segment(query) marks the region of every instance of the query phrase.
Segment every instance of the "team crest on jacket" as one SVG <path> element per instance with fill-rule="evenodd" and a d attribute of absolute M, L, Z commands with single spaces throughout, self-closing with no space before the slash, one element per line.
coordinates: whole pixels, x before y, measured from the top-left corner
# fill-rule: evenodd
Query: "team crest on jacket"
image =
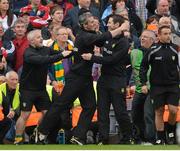
<path fill-rule="evenodd" d="M 174 61 L 175 60 L 175 56 L 172 56 L 172 60 Z"/>
<path fill-rule="evenodd" d="M 124 93 L 125 91 L 125 89 L 123 88 L 121 88 L 121 93 Z"/>
<path fill-rule="evenodd" d="M 115 44 L 112 44 L 112 48 L 116 47 L 115 46 Z"/>
<path fill-rule="evenodd" d="M 26 107 L 26 103 L 24 101 L 23 103 L 23 107 Z"/>

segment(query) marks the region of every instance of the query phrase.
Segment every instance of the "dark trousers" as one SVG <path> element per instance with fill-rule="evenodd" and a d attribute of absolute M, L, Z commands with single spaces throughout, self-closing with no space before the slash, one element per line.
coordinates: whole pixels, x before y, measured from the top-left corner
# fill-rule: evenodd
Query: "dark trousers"
<path fill-rule="evenodd" d="M 70 110 L 69 110 L 62 112 L 60 115 L 60 120 L 55 123 L 57 124 L 53 126 L 56 126 L 49 132 L 48 139 L 48 144 L 56 144 L 57 142 L 56 140 L 58 132 L 62 127 L 64 129 L 66 133 L 65 132 L 66 139 L 66 143 L 68 143 L 69 139 L 70 141 L 71 135 L 72 121 L 70 117 Z"/>
<path fill-rule="evenodd" d="M 3 142 L 3 140 L 6 134 L 10 128 L 11 126 L 11 121 L 12 123 L 11 119 L 10 119 L 6 117 L 1 121 L 0 122 L 0 144 L 4 143 Z"/>
<path fill-rule="evenodd" d="M 150 99 L 149 95 L 145 94 L 139 93 L 136 92 L 134 98 L 133 97 L 132 108 L 132 116 L 133 122 L 137 128 L 139 132 L 139 136 L 138 134 L 137 139 L 139 139 L 143 141 L 146 141 L 153 142 L 153 141 L 155 138 L 155 126 L 154 111 L 153 106 Z"/>
<path fill-rule="evenodd" d="M 114 109 L 116 120 L 117 120 L 120 127 L 122 133 L 124 137 L 126 137 L 128 140 L 131 136 L 131 132 L 132 133 L 131 129 L 132 127 L 130 121 L 130 117 L 129 119 L 128 113 L 126 109 L 125 95 L 125 91 L 121 93 L 121 89 L 117 89 L 105 88 L 98 85 L 97 86 L 97 99 L 98 97 L 97 106 L 98 116 L 99 134 L 99 140 L 102 141 L 107 142 L 109 137 L 109 127 L 110 129 L 109 115 L 111 102 Z"/>
<path fill-rule="evenodd" d="M 144 129 L 145 131 L 144 115 L 144 104 L 147 97 L 147 95 L 142 93 L 138 93 L 136 92 L 133 99 L 132 106 L 132 118 L 133 122 L 136 127 L 138 131 L 138 134 L 136 135 L 139 135 L 134 137 L 139 140 L 145 141 L 145 134 Z"/>
<path fill-rule="evenodd" d="M 144 107 L 144 113 L 145 129 L 145 134 L 146 140 L 153 143 L 155 139 L 156 134 L 155 125 L 155 110 L 151 101 L 150 96 L 151 95 L 148 95 L 145 102 Z"/>
<path fill-rule="evenodd" d="M 59 101 L 54 102 L 49 110 L 46 114 L 42 122 L 39 127 L 39 131 L 42 133 L 47 135 L 49 131 L 51 131 L 56 123 L 60 118 L 60 114 L 69 109 L 70 104 L 71 104 L 78 96 L 82 107 L 82 111 L 79 119 L 78 124 L 73 133 L 74 136 L 77 137 L 82 140 L 85 140 L 86 136 L 86 133 L 88 129 L 95 111 L 96 107 L 95 92 L 94 94 L 93 82 L 91 77 L 86 77 L 77 75 L 71 72 L 66 76 L 65 81 L 66 83 L 61 95 L 59 97 Z"/>

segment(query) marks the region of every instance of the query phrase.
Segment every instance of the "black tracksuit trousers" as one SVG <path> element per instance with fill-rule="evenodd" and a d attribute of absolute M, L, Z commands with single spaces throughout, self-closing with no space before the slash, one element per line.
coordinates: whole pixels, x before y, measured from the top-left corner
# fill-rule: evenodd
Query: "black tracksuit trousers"
<path fill-rule="evenodd" d="M 117 120 L 121 130 L 122 134 L 124 138 L 122 139 L 126 139 L 129 140 L 131 136 L 132 130 L 132 125 L 130 121 L 130 117 L 128 115 L 127 108 L 126 110 L 125 93 L 125 89 L 115 89 L 102 87 L 98 85 L 97 86 L 97 95 L 98 99 L 97 104 L 98 115 L 99 133 L 99 141 L 101 141 L 104 143 L 108 143 L 109 133 L 110 123 L 109 116 L 110 106 L 112 102 L 112 104 L 114 109 L 116 120 Z M 121 91 L 124 90 L 124 92 Z"/>
<path fill-rule="evenodd" d="M 43 134 L 47 135 L 53 128 L 57 123 L 56 123 L 60 118 L 60 114 L 61 114 L 67 110 L 69 110 L 69 107 L 72 102 L 78 97 L 79 97 L 80 102 L 83 110 L 82 110 L 78 123 L 77 127 L 74 129 L 73 134 L 76 138 L 77 137 L 81 140 L 85 140 L 86 138 L 86 133 L 88 129 L 95 111 L 96 109 L 96 105 L 95 94 L 93 86 L 93 81 L 91 76 L 87 77 L 78 75 L 72 72 L 70 72 L 66 77 L 65 79 L 66 83 L 61 95 L 59 97 L 59 101 L 54 102 L 49 110 L 46 114 L 42 122 L 39 127 L 39 131 Z"/>

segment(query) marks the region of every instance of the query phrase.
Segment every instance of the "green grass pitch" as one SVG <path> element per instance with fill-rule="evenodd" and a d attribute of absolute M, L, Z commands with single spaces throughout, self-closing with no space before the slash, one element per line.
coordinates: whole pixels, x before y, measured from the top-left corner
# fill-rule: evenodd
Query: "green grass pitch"
<path fill-rule="evenodd" d="M 156 145 L 157 146 L 153 145 L 149 146 L 141 145 L 100 145 L 102 146 L 94 145 L 86 145 L 82 146 L 74 145 L 0 145 L 0 150 L 180 150 L 180 145 L 164 145 L 166 146 Z"/>

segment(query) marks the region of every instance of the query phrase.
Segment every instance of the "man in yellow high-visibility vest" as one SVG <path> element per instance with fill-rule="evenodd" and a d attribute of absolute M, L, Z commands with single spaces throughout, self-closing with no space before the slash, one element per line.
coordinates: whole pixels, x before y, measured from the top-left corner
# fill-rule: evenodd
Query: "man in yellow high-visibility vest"
<path fill-rule="evenodd" d="M 18 116 L 20 100 L 19 102 L 19 92 L 18 77 L 17 73 L 13 71 L 9 71 L 6 75 L 6 82 L 0 85 L 0 143 L 3 143 L 3 140 L 6 134 L 10 128 L 11 126 L 11 122 L 16 120 Z"/>

